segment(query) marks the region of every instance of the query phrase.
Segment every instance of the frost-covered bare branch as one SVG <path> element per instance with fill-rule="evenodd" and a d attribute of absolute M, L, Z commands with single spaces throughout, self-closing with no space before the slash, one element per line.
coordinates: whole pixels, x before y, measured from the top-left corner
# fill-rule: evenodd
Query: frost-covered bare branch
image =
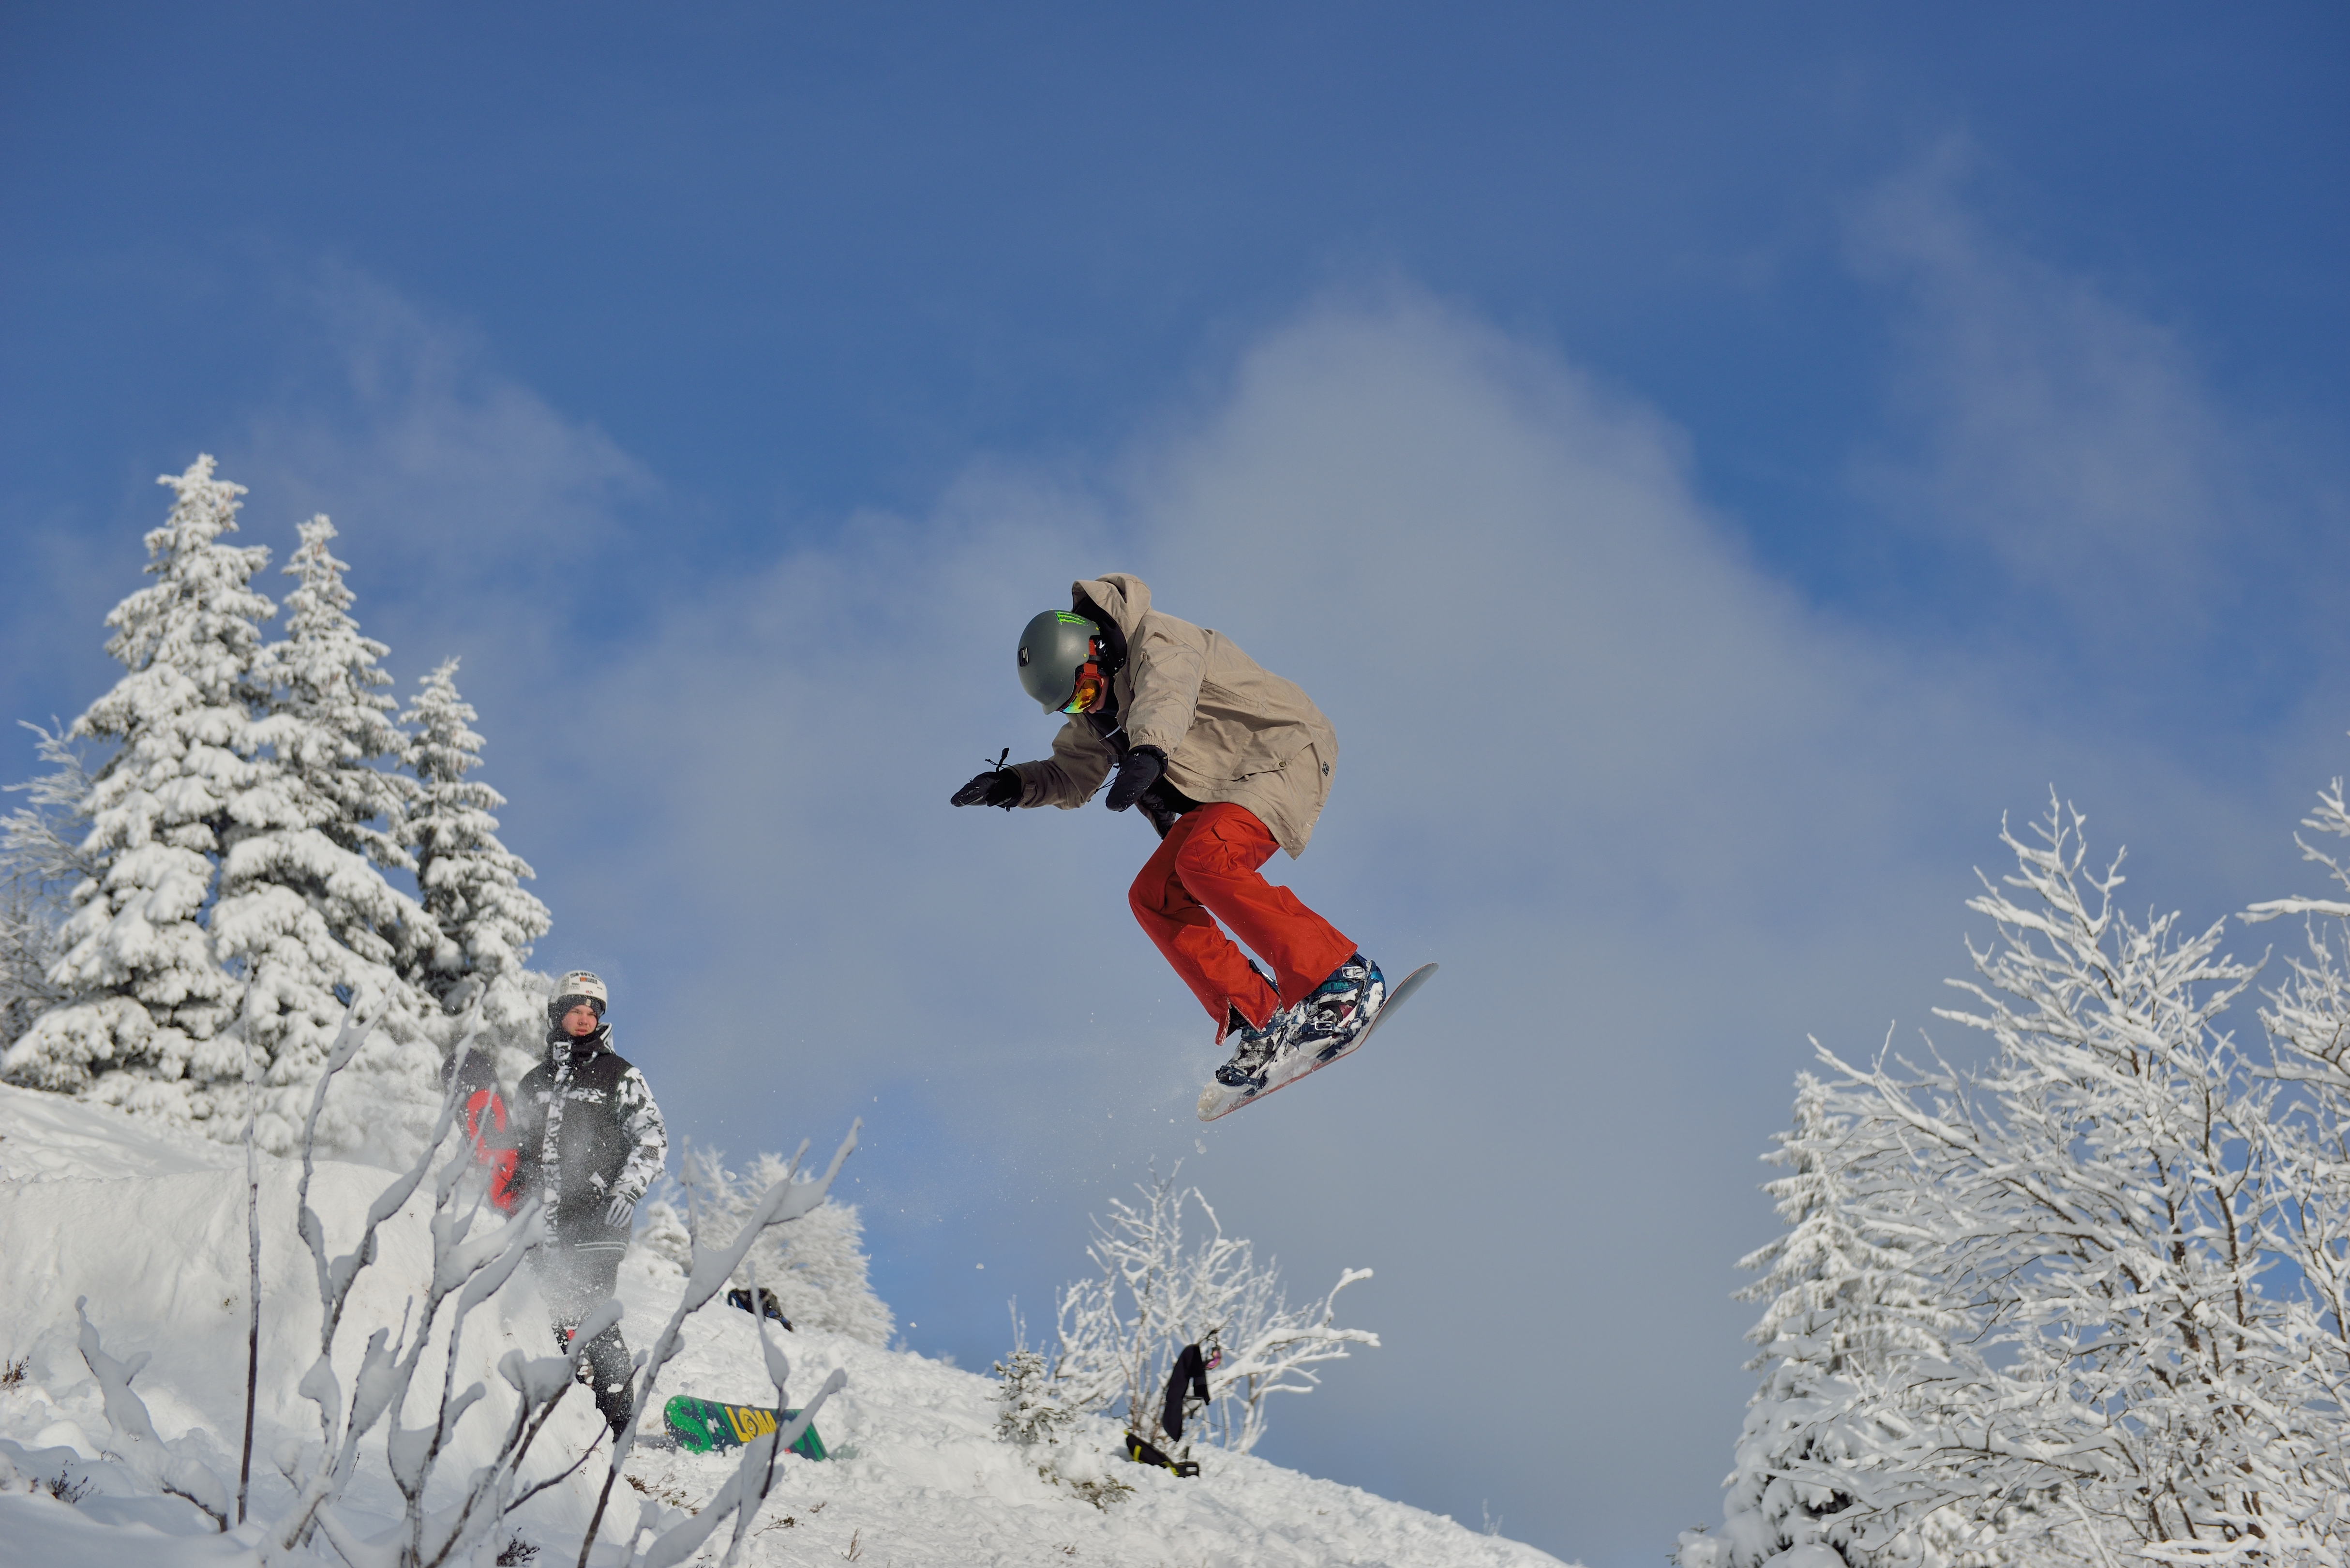
<path fill-rule="evenodd" d="M 321 1224 L 308 1202 L 317 1115 L 335 1077 L 362 1045 L 368 1027 L 348 1015 L 315 1092 L 298 1198 L 298 1227 L 316 1270 L 322 1308 L 320 1355 L 299 1386 L 319 1407 L 323 1441 L 319 1460 L 307 1473 L 293 1472 L 296 1499 L 265 1536 L 265 1560 L 278 1562 L 294 1556 L 315 1527 L 357 1568 L 432 1568 L 470 1554 L 536 1488 L 523 1485 L 520 1470 L 559 1400 L 575 1384 L 581 1353 L 531 1359 L 514 1350 L 500 1360 L 499 1374 L 517 1397 L 488 1463 L 473 1468 L 455 1502 L 428 1515 L 423 1502 L 434 1471 L 465 1415 L 489 1393 L 481 1382 L 458 1389 L 456 1377 L 466 1320 L 508 1282 L 543 1231 L 537 1205 L 527 1202 L 501 1222 L 487 1214 L 473 1164 L 464 1158 L 440 1160 L 430 1220 L 433 1267 L 420 1307 L 414 1301 L 396 1339 L 379 1327 L 369 1337 L 347 1407 L 331 1363 L 355 1281 L 376 1259 L 377 1229 L 409 1202 L 426 1179 L 455 1119 L 456 1089 L 448 1093 L 427 1150 L 373 1202 L 355 1249 L 329 1258 Z M 338 1511 L 338 1503 L 356 1472 L 361 1439 L 387 1416 L 384 1457 L 404 1505 L 400 1528 L 390 1542 L 364 1540 Z M 444 1378 L 433 1416 L 423 1427 L 405 1428 L 399 1417 L 443 1311 L 454 1297 L 446 1332 L 439 1343 Z M 616 1320 L 619 1305 L 610 1302 L 598 1316 Z"/>
<path fill-rule="evenodd" d="M 1970 903 L 1998 931 L 1959 987 L 1974 1005 L 1939 1015 L 1987 1035 L 1992 1051 L 1979 1067 L 1881 1055 L 1858 1066 L 1823 1048 L 1779 1157 L 1795 1171 L 1772 1186 L 1791 1232 L 1745 1261 L 1766 1271 L 1760 1370 L 1723 1532 L 1683 1538 L 1686 1568 L 1742 1568 L 1809 1541 L 1837 1551 L 1848 1563 L 2332 1560 L 2350 1546 L 2345 1465 L 2343 1243 L 2350 1239 L 2341 1120 L 2327 1111 L 2323 1052 L 2344 1021 L 2339 959 L 2304 960 L 2269 1015 L 2282 1073 L 2241 1051 L 2224 1019 L 2262 968 L 2223 953 L 2224 925 L 2196 931 L 2170 915 L 2135 920 L 2118 908 L 2119 860 L 2091 870 L 2078 815 L 2054 799 L 2029 839 L 2002 832 L 2016 867 Z"/>
<path fill-rule="evenodd" d="M 847 1157 L 856 1148 L 862 1119 L 853 1123 L 822 1174 L 811 1181 L 787 1176 L 775 1183 L 747 1218 L 731 1244 L 723 1249 L 696 1249 L 676 1308 L 653 1345 L 638 1376 L 629 1421 L 615 1435 L 610 1464 L 581 1546 L 579 1568 L 586 1568 L 614 1485 L 633 1447 L 638 1423 L 650 1407 L 660 1372 L 682 1346 L 681 1328 L 685 1318 L 709 1303 L 728 1283 L 768 1227 L 795 1221 L 821 1204 Z M 721 1497 L 729 1508 L 738 1505 L 743 1495 L 740 1471 Z M 662 1568 L 691 1553 L 689 1547 L 677 1557 L 645 1558 L 646 1568 Z M 782 1440 L 786 1446 L 805 1430 L 804 1419 Z M 769 1348 L 771 1368 L 781 1368 L 780 1353 Z M 716 1499 L 702 1513 L 723 1517 Z M 591 1336 L 584 1325 L 576 1343 L 584 1345 Z M 802 1413 L 811 1420 L 818 1400 Z M 824 1396 L 827 1398 L 836 1384 L 828 1379 Z M 837 1372 L 833 1376 L 845 1385 L 845 1376 Z"/>
<path fill-rule="evenodd" d="M 92 862 L 82 845 L 88 827 L 87 804 L 91 784 L 88 755 L 64 732 L 26 723 L 37 738 L 36 750 L 49 772 L 29 782 L 6 785 L 6 791 L 25 793 L 30 803 L 0 818 L 0 1052 L 14 1044 L 40 1015 L 66 1000 L 67 991 L 51 975 L 66 950 L 62 927 L 71 911 L 71 890 L 91 873 Z"/>
<path fill-rule="evenodd" d="M 1123 1412 L 1135 1434 L 1171 1452 L 1190 1446 L 1189 1433 L 1179 1445 L 1161 1427 L 1164 1388 L 1180 1348 L 1192 1343 L 1222 1349 L 1222 1363 L 1208 1374 L 1210 1398 L 1201 1428 L 1218 1448 L 1247 1453 L 1263 1435 L 1271 1395 L 1309 1393 L 1320 1381 L 1315 1365 L 1348 1356 L 1350 1346 L 1377 1346 L 1375 1333 L 1336 1325 L 1336 1298 L 1348 1286 L 1370 1276 L 1369 1270 L 1347 1270 L 1325 1299 L 1291 1310 L 1280 1284 L 1277 1262 L 1257 1263 L 1251 1241 L 1226 1236 L 1213 1210 L 1194 1188 L 1178 1188 L 1177 1172 L 1139 1185 L 1139 1205 L 1114 1199 L 1107 1221 L 1097 1220 L 1088 1254 L 1098 1272 L 1065 1288 L 1056 1297 L 1055 1347 L 1048 1389 L 1062 1407 L 1090 1413 Z M 1188 1250 L 1183 1237 L 1186 1205 L 1198 1208 L 1206 1228 Z"/>
<path fill-rule="evenodd" d="M 209 1518 L 218 1532 L 227 1532 L 232 1501 L 228 1486 L 197 1454 L 190 1451 L 199 1442 L 193 1434 L 168 1443 L 157 1435 L 144 1401 L 130 1388 L 131 1381 L 151 1359 L 148 1352 L 139 1352 L 125 1363 L 104 1351 L 99 1332 L 88 1320 L 86 1297 L 77 1297 L 76 1311 L 80 1322 L 78 1348 L 99 1386 L 119 1457 L 131 1471 L 161 1492 L 185 1500 Z"/>

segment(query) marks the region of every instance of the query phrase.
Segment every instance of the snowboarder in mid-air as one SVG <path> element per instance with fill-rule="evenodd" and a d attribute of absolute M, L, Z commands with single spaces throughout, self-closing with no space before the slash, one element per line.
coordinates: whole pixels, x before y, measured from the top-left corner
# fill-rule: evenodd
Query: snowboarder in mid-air
<path fill-rule="evenodd" d="M 562 977 L 550 1004 L 546 1059 L 524 1076 L 516 1091 L 514 1127 L 518 1157 L 514 1186 L 519 1195 L 542 1199 L 546 1239 L 535 1253 L 535 1271 L 548 1305 L 558 1348 L 567 1352 L 581 1321 L 614 1294 L 619 1268 L 630 1240 L 635 1207 L 665 1164 L 667 1140 L 663 1121 L 642 1075 L 611 1050 L 606 987 L 592 972 L 572 971 Z M 616 1324 L 588 1342 L 584 1368 L 599 1410 L 617 1436 L 631 1413 L 630 1354 Z"/>
<path fill-rule="evenodd" d="M 1295 1070 L 1299 1052 L 1326 1062 L 1344 1054 L 1368 1028 L 1387 998 L 1384 975 L 1348 939 L 1285 888 L 1267 883 L 1258 871 L 1277 846 L 1300 857 L 1328 796 L 1337 749 L 1334 727 L 1298 686 L 1259 667 L 1229 639 L 1153 609 L 1148 586 L 1128 573 L 1074 583 L 1071 610 L 1039 613 L 1021 633 L 1017 670 L 1024 691 L 1048 712 L 1068 715 L 1046 760 L 999 765 L 972 778 L 951 796 L 954 806 L 1079 807 L 1108 779 L 1106 805 L 1115 812 L 1140 806 L 1162 840 L 1132 884 L 1128 899 L 1136 919 L 1216 1023 L 1218 1043 L 1234 1045 L 1202 1102 L 1203 1117 L 1219 1095 L 1233 1105 Z M 1272 968 L 1269 978 L 1219 929 L 1218 920 Z"/>

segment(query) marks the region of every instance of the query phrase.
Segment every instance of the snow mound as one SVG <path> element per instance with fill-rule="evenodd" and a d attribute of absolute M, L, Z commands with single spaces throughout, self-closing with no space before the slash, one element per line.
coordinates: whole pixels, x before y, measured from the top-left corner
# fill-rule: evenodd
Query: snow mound
<path fill-rule="evenodd" d="M 242 1150 L 214 1142 L 192 1127 L 133 1118 L 109 1106 L 82 1102 L 62 1095 L 36 1092 L 0 1084 L 0 1180 L 14 1185 L 68 1179 L 105 1179 L 130 1177 L 163 1177 L 243 1167 Z M 11 1269 L 23 1262 L 12 1257 Z"/>
<path fill-rule="evenodd" d="M 0 1087 L 0 1359 L 22 1374 L 0 1385 L 0 1561 L 33 1566 L 130 1561 L 169 1568 L 255 1563 L 255 1527 L 219 1534 L 192 1507 L 140 1483 L 116 1448 L 98 1386 L 77 1349 L 78 1297 L 114 1357 L 151 1356 L 136 1378 L 160 1438 L 234 1484 L 245 1362 L 245 1180 L 238 1151 L 55 1096 Z M 816 1422 L 832 1457 L 820 1464 L 786 1455 L 744 1557 L 753 1565 L 847 1560 L 899 1568 L 1093 1563 L 1138 1568 L 1530 1568 L 1556 1559 L 1415 1509 L 1247 1457 L 1208 1452 L 1197 1480 L 1122 1462 L 1112 1427 L 1096 1421 L 1057 1449 L 1059 1480 L 1039 1473 L 1037 1458 L 996 1439 L 993 1382 L 915 1355 L 810 1329 L 777 1336 L 792 1359 L 795 1404 L 838 1368 L 849 1380 Z M 269 1518 L 291 1495 L 270 1459 L 282 1446 L 318 1442 L 317 1413 L 295 1388 L 317 1351 L 319 1314 L 310 1261 L 292 1234 L 297 1164 L 271 1159 L 262 1165 L 264 1324 L 253 1486 L 255 1517 Z M 552 1347 L 541 1303 L 522 1275 L 469 1321 L 456 1377 L 488 1381 L 494 1392 L 461 1426 L 450 1473 L 461 1474 L 504 1417 L 506 1393 L 492 1369 L 510 1348 L 542 1356 Z M 659 1392 L 763 1405 L 769 1399 L 754 1319 L 716 1303 L 693 1316 Z M 381 1231 L 380 1263 L 362 1273 L 336 1361 L 347 1388 L 369 1329 L 397 1328 L 431 1265 L 431 1245 L 414 1202 Z M 639 1450 L 615 1498 L 596 1561 L 618 1563 L 621 1535 L 648 1512 L 699 1509 L 733 1469 L 725 1458 Z M 573 1562 L 603 1474 L 594 1462 L 517 1514 L 512 1532 L 545 1563 Z M 369 1167 L 320 1163 L 310 1195 L 336 1251 L 347 1250 L 388 1173 Z M 642 1349 L 676 1303 L 677 1272 L 659 1258 L 633 1252 L 621 1276 L 625 1334 Z M 585 1396 L 565 1402 L 528 1470 L 544 1475 L 602 1441 Z M 400 1503 L 382 1466 L 380 1428 L 350 1511 L 390 1527 Z M 1113 1479 L 1133 1490 L 1098 1508 L 1069 1482 Z M 418 1422 L 442 1379 L 428 1362 L 406 1417 Z M 723 1527 L 695 1561 L 718 1562 L 729 1532 Z"/>

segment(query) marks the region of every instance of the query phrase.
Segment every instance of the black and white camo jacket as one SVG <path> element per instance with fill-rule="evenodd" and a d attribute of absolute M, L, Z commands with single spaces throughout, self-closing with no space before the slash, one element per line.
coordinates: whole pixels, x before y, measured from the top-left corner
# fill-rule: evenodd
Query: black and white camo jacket
<path fill-rule="evenodd" d="M 548 1232 L 560 1245 L 626 1243 L 628 1230 L 610 1226 L 606 1216 L 615 1195 L 639 1201 L 665 1164 L 667 1142 L 663 1121 L 642 1074 L 611 1050 L 608 1023 L 579 1040 L 563 1034 L 548 1042 L 546 1059 L 524 1076 L 516 1091 L 514 1125 L 519 1157 L 514 1186 L 523 1196 L 537 1196 L 546 1203 Z"/>

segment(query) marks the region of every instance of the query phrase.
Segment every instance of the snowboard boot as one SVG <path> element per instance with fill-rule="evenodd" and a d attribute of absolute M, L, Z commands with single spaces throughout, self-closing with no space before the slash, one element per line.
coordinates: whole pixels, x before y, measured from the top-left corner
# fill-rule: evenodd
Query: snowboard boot
<path fill-rule="evenodd" d="M 1215 1080 L 1231 1087 L 1243 1087 L 1253 1083 L 1261 1086 L 1265 1068 L 1282 1054 L 1283 1041 L 1293 1023 L 1292 1010 L 1278 1005 L 1278 986 L 1252 958 L 1247 965 L 1272 995 L 1275 1005 L 1262 1030 L 1253 1025 L 1235 1008 L 1229 1008 L 1226 1021 L 1216 1040 L 1220 1045 L 1231 1041 L 1234 1048 L 1232 1056 L 1215 1070 Z"/>
<path fill-rule="evenodd" d="M 1235 1012 L 1230 1015 L 1224 1037 L 1235 1044 L 1232 1056 L 1214 1070 L 1215 1080 L 1229 1087 L 1263 1086 L 1267 1068 L 1284 1053 L 1286 1038 L 1294 1023 L 1293 1009 L 1276 1009 L 1262 1030 L 1251 1025 Z"/>
<path fill-rule="evenodd" d="M 1295 1022 L 1284 1048 L 1309 1051 L 1326 1062 L 1344 1053 L 1370 1023 L 1386 999 L 1384 977 L 1377 965 L 1357 951 L 1295 1008 Z"/>

